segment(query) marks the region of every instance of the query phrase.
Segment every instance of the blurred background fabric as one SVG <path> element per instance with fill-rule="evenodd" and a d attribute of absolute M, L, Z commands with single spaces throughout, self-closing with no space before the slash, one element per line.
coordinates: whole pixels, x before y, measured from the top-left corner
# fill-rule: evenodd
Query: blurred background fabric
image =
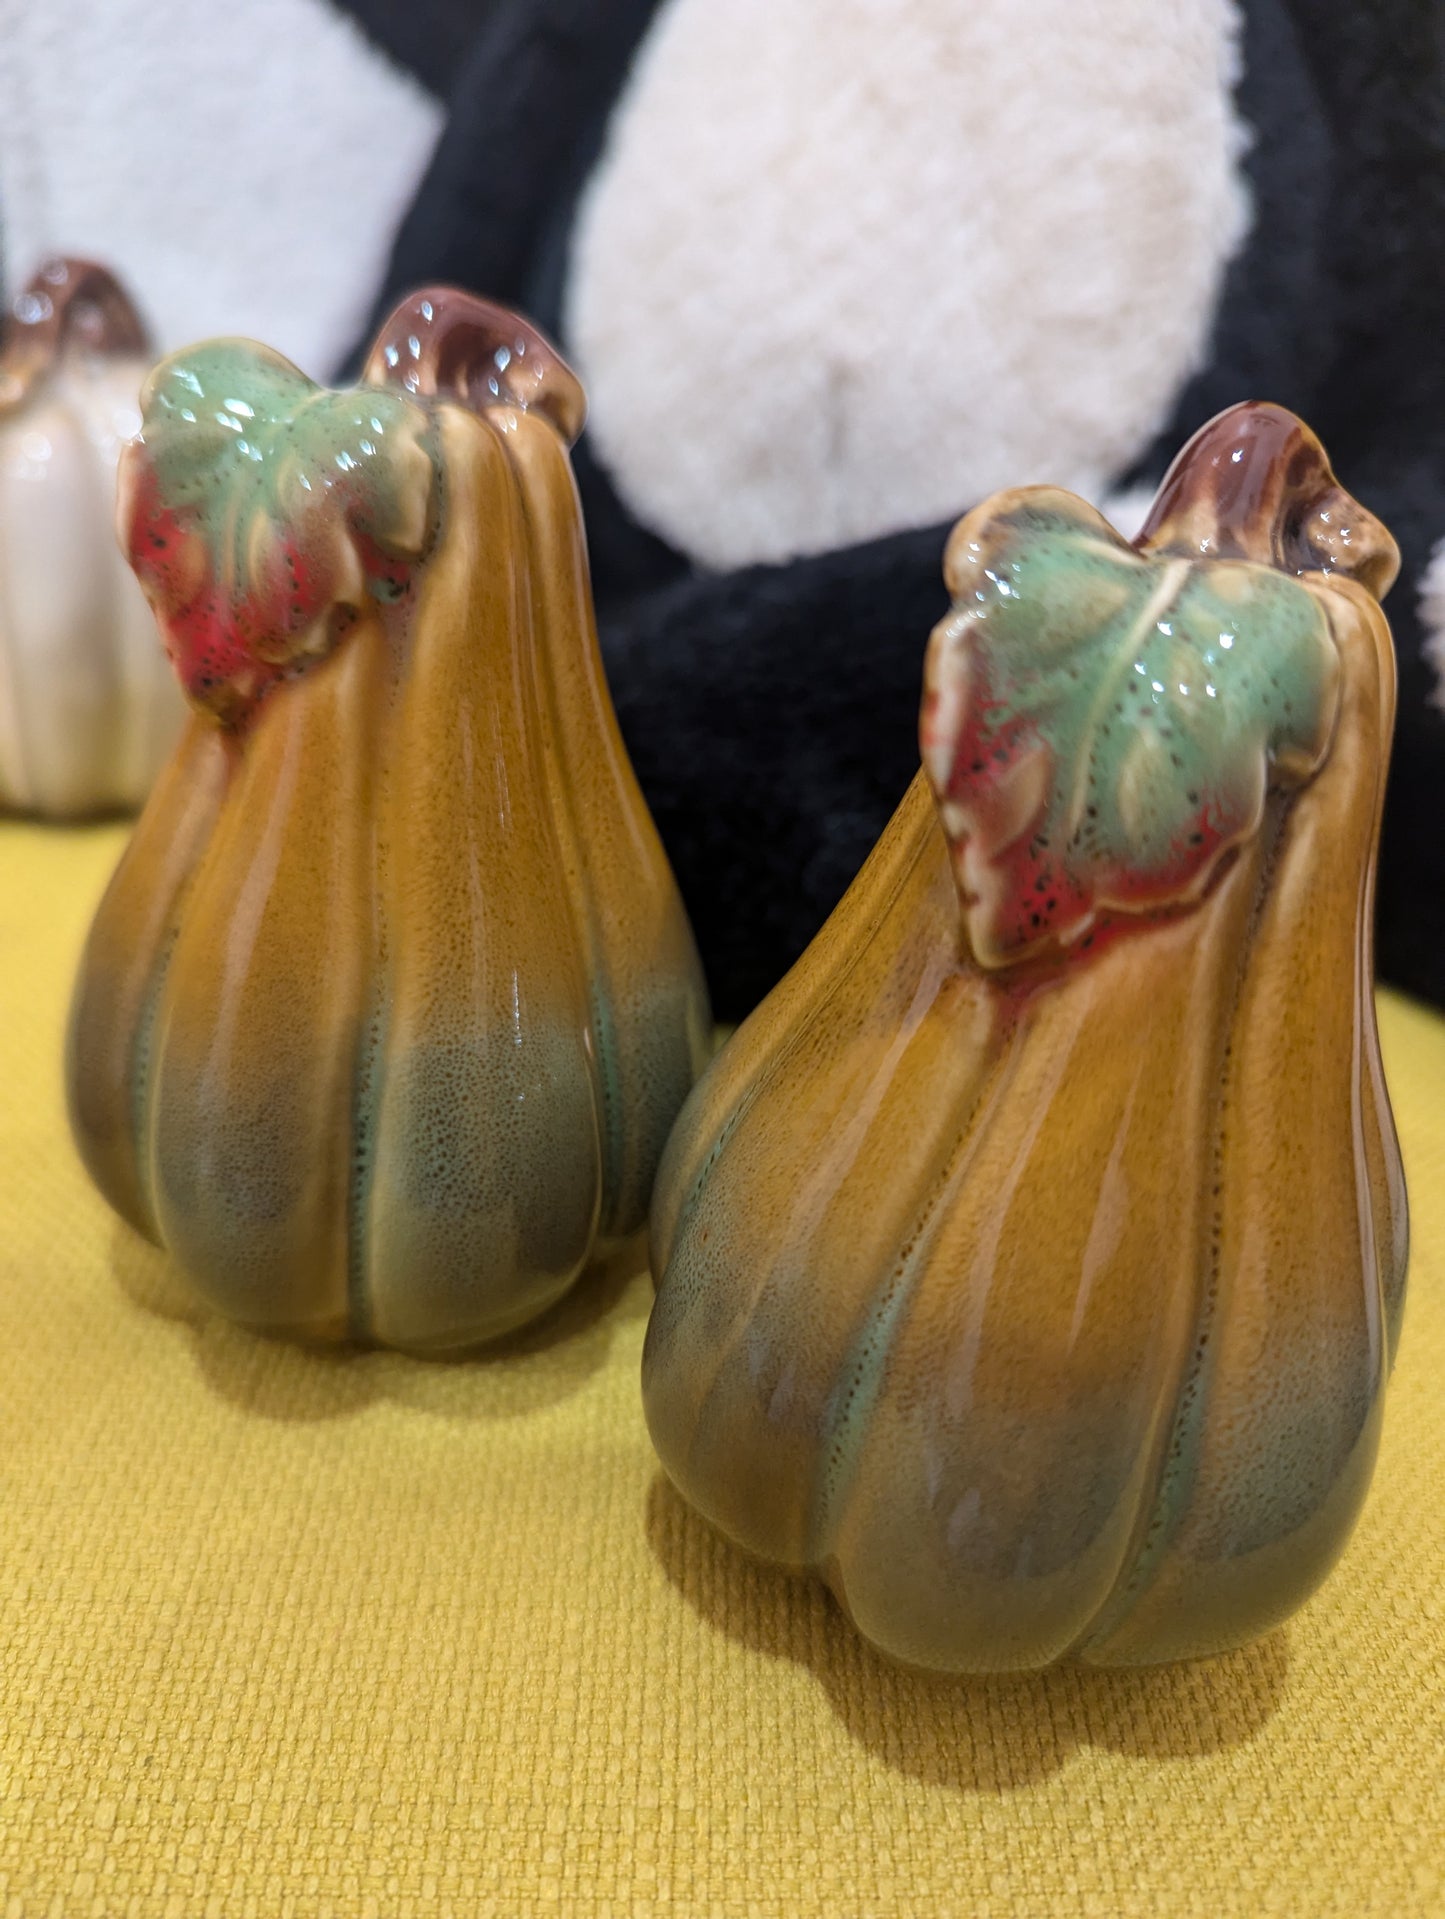
<path fill-rule="evenodd" d="M 399 295 L 426 281 L 453 281 L 519 306 L 561 341 L 590 388 L 594 421 L 576 450 L 603 644 L 623 729 L 688 902 L 720 1013 L 742 1014 L 795 959 L 858 869 L 917 765 L 916 709 L 927 631 L 945 609 L 939 562 L 948 525 L 996 484 L 1062 481 L 1103 502 L 1130 533 L 1172 453 L 1210 414 L 1246 396 L 1282 401 L 1320 432 L 1344 484 L 1393 528 L 1405 566 L 1388 604 L 1401 662 L 1399 723 L 1380 877 L 1380 958 L 1385 977 L 1445 1004 L 1445 692 L 1445 0 L 1203 0 L 1167 9 L 1150 0 L 791 0 L 234 0 L 5 0 L 0 45 L 0 219 L 12 292 L 44 249 L 90 250 L 122 271 L 166 346 L 210 330 L 259 334 L 320 378 L 356 370 L 370 330 Z"/>
<path fill-rule="evenodd" d="M 13 293 L 47 252 L 92 256 L 114 268 L 135 296 L 162 351 L 219 333 L 263 339 L 320 376 L 349 343 L 443 121 L 442 106 L 415 75 L 389 58 L 350 17 L 319 0 L 45 0 L 0 0 L 0 229 L 8 289 Z"/>

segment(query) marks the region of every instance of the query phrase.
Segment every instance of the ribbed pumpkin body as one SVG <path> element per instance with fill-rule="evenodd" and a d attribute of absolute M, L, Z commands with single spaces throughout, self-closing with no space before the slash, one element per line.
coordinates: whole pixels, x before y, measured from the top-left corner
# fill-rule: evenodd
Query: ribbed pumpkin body
<path fill-rule="evenodd" d="M 1406 1200 L 1377 1048 L 1370 961 L 1373 866 L 1393 705 L 1393 651 L 1375 599 L 1351 581 L 1305 580 L 1325 611 L 1341 670 L 1328 756 L 1303 786 L 1269 792 L 1256 828 L 1215 871 L 1202 897 L 1018 965 L 981 966 L 963 934 L 949 841 L 922 774 L 817 942 L 708 1070 L 674 1131 L 653 1202 L 653 1254 L 660 1285 L 643 1361 L 646 1416 L 663 1465 L 685 1496 L 727 1535 L 762 1557 L 824 1577 L 863 1634 L 902 1662 L 956 1672 L 1038 1667 L 1068 1656 L 1121 1665 L 1210 1654 L 1265 1633 L 1312 1593 L 1342 1548 L 1369 1483 L 1406 1272 Z"/>
<path fill-rule="evenodd" d="M 369 602 L 320 661 L 279 685 L 236 727 L 196 716 L 150 803 L 98 913 L 80 974 L 69 1041 L 73 1127 L 92 1174 L 120 1213 L 168 1249 L 213 1304 L 250 1325 L 322 1339 L 351 1338 L 431 1353 L 466 1348 L 534 1318 L 570 1287 L 602 1243 L 641 1224 L 658 1155 L 706 1049 L 707 1005 L 687 920 L 616 730 L 593 632 L 583 539 L 563 438 L 543 412 L 434 403 L 430 417 L 444 496 L 435 544 L 397 605 Z"/>
<path fill-rule="evenodd" d="M 54 323 L 59 290 L 40 275 L 18 304 L 47 302 L 52 324 L 43 365 L 30 364 L 0 411 L 0 807 L 59 818 L 140 806 L 179 733 L 184 707 L 143 595 L 115 544 L 114 521 L 116 466 L 121 447 L 139 424 L 138 396 L 149 362 L 139 351 L 104 351 Z M 10 341 L 5 358 L 12 361 L 32 343 Z M 80 284 L 76 262 L 53 267 Z M 111 296 L 124 299 L 105 275 Z"/>

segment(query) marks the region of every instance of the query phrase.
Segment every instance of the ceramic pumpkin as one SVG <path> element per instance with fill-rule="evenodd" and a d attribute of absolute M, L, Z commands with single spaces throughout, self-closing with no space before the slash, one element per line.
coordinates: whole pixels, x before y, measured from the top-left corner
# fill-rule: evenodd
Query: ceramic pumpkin
<path fill-rule="evenodd" d="M 358 390 L 327 393 L 262 346 L 221 340 L 170 357 L 146 385 L 143 434 L 121 462 L 119 527 L 194 710 L 99 909 L 79 973 L 67 1051 L 72 1126 L 87 1167 L 118 1212 L 171 1252 L 208 1300 L 248 1325 L 319 1339 L 351 1338 L 429 1353 L 466 1348 L 534 1318 L 569 1288 L 600 1247 L 641 1225 L 665 1135 L 706 1051 L 706 996 L 684 910 L 616 729 L 593 630 L 585 551 L 567 449 L 583 418 L 581 389 L 547 342 L 509 312 L 443 289 L 407 301 L 384 330 Z"/>
<path fill-rule="evenodd" d="M 114 529 L 115 472 L 121 447 L 139 425 L 138 393 L 151 359 L 141 322 L 123 289 L 105 269 L 80 259 L 54 259 L 45 264 L 15 301 L 0 353 L 0 807 L 60 818 L 140 805 L 179 731 L 184 709 L 142 593 L 116 547 Z"/>
<path fill-rule="evenodd" d="M 901 1662 L 952 1671 L 1152 1662 L 1209 1654 L 1263 1634 L 1308 1597 L 1340 1551 L 1369 1484 L 1406 1271 L 1406 1195 L 1378 1052 L 1371 983 L 1372 881 L 1393 707 L 1392 642 L 1378 603 L 1397 566 L 1391 537 L 1337 485 L 1315 437 L 1282 409 L 1251 405 L 1219 416 L 1177 458 L 1133 547 L 1078 498 L 1046 487 L 997 494 L 954 528 L 944 566 L 954 608 L 931 636 L 921 728 L 924 767 L 863 871 L 803 959 L 715 1060 L 680 1117 L 659 1175 L 651 1226 L 659 1288 L 642 1362 L 646 1415 L 663 1467 L 703 1516 L 758 1556 L 823 1576 L 862 1633 Z"/>

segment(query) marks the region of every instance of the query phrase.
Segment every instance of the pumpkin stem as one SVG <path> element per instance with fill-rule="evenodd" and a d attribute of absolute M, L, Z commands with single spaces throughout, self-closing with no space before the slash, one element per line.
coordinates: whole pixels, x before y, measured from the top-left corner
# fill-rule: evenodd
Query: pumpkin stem
<path fill-rule="evenodd" d="M 586 403 L 581 384 L 551 342 L 525 319 L 503 306 L 451 287 L 430 287 L 404 299 L 381 328 L 369 354 L 362 378 L 371 385 L 399 385 L 408 393 L 454 399 L 478 411 L 501 406 L 541 412 L 571 446 L 585 421 Z"/>
<path fill-rule="evenodd" d="M 1172 462 L 1134 546 L 1147 555 L 1247 559 L 1294 575 L 1319 571 L 1355 580 L 1378 599 L 1386 593 L 1399 571 L 1399 550 L 1388 530 L 1338 483 L 1319 439 L 1296 415 L 1276 404 L 1250 401 L 1222 412 L 1198 431 Z"/>
<path fill-rule="evenodd" d="M 152 349 L 139 313 L 123 286 L 106 267 L 82 258 L 55 256 L 43 262 L 13 303 L 0 348 L 0 418 L 18 409 L 72 341 L 100 354 L 151 356 Z"/>

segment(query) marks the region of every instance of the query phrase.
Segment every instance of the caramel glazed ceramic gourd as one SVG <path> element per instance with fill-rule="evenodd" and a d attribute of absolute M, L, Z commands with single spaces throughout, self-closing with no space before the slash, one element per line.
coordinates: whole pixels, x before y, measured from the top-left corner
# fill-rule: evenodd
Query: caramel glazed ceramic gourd
<path fill-rule="evenodd" d="M 1391 537 L 1337 485 L 1316 438 L 1282 409 L 1251 404 L 1219 416 L 1178 457 L 1132 547 L 1079 498 L 1043 486 L 999 493 L 954 528 L 944 566 L 954 608 L 931 636 L 921 728 L 924 767 L 863 871 L 809 951 L 706 1072 L 678 1122 L 660 1172 L 652 1219 L 657 1296 L 642 1363 L 647 1420 L 667 1474 L 704 1517 L 758 1556 L 822 1575 L 864 1636 L 901 1662 L 953 1671 L 1035 1668 L 1063 1658 L 1127 1665 L 1211 1654 L 1265 1633 L 1309 1596 L 1340 1551 L 1367 1490 L 1402 1303 L 1408 1237 L 1402 1171 L 1381 1071 L 1372 998 L 1371 891 L 1394 698 L 1393 648 L 1378 602 L 1398 566 Z"/>
<path fill-rule="evenodd" d="M 601 1247 L 640 1226 L 667 1131 L 705 1056 L 709 1019 L 699 962 L 679 896 L 617 730 L 595 639 L 584 540 L 567 450 L 584 417 L 582 390 L 550 345 L 515 315 L 447 289 L 406 301 L 382 332 L 357 391 L 324 392 L 263 346 L 220 340 L 169 357 L 146 385 L 142 436 L 121 461 L 119 528 L 195 710 L 99 908 L 79 974 L 67 1049 L 71 1123 L 86 1165 L 114 1208 L 171 1254 L 211 1303 L 257 1328 L 436 1352 L 469 1347 L 532 1319 L 566 1291 Z"/>
<path fill-rule="evenodd" d="M 181 728 L 185 707 L 142 594 L 116 547 L 114 528 L 115 473 L 122 446 L 140 425 L 138 394 L 152 357 L 140 318 L 123 288 L 107 270 L 89 261 L 59 257 L 46 262 L 14 301 L 0 349 L 0 807 L 59 819 L 141 805 Z"/>

